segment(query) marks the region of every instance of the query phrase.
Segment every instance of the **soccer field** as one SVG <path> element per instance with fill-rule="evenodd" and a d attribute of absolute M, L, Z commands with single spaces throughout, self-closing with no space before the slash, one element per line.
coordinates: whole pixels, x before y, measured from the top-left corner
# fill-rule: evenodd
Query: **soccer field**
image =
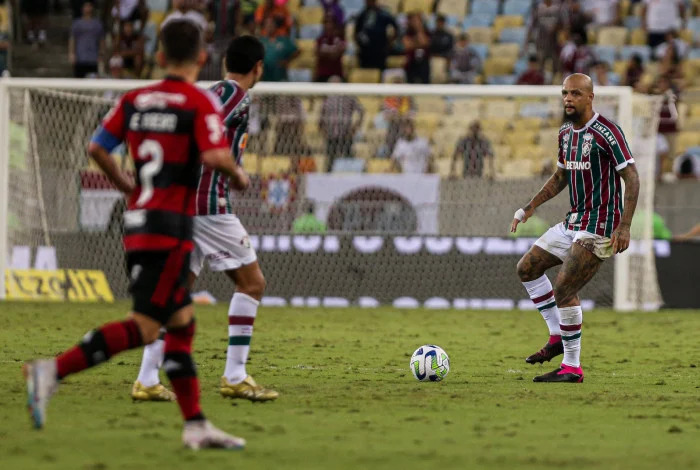
<path fill-rule="evenodd" d="M 248 447 L 241 452 L 183 450 L 180 443 L 181 425 L 178 408 L 172 403 L 131 403 L 129 389 L 137 374 L 141 351 L 125 353 L 96 369 L 68 378 L 50 404 L 45 430 L 32 430 L 25 409 L 25 392 L 20 370 L 21 361 L 38 356 L 50 356 L 75 343 L 91 327 L 122 316 L 129 304 L 100 305 L 0 303 L 1 386 L 0 391 L 0 467 L 4 470 L 43 469 L 277 469 L 416 469 L 420 468 L 535 469 L 559 467 L 609 469 L 700 468 L 700 341 L 695 333 L 700 329 L 700 312 L 620 314 L 602 310 L 584 313 L 582 361 L 586 375 L 584 384 L 534 384 L 531 377 L 556 365 L 530 366 L 523 359 L 542 345 L 548 332 L 538 312 L 447 311 L 379 309 L 262 309 L 257 319 L 248 369 L 258 381 L 281 392 L 278 402 L 260 404 L 220 399 L 217 384 L 223 370 L 227 340 L 226 306 L 197 307 L 198 330 L 194 349 L 201 379 L 204 411 L 215 424 L 248 440 Z M 442 383 L 418 383 L 407 367 L 413 349 L 426 343 L 439 344 L 451 357 L 451 372 Z"/>

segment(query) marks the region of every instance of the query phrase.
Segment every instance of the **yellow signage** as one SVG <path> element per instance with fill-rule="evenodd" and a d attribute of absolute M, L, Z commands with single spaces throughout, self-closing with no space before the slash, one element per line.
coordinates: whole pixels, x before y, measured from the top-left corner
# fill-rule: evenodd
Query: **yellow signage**
<path fill-rule="evenodd" d="M 104 273 L 98 270 L 58 270 L 52 271 L 28 269 L 24 270 L 18 269 L 8 269 L 5 273 L 6 300 L 49 301 L 94 302 L 114 302 L 114 298 Z"/>

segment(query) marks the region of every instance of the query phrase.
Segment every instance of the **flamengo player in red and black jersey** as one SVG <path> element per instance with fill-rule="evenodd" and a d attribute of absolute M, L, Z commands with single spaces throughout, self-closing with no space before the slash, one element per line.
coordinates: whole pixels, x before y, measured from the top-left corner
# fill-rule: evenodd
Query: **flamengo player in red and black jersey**
<path fill-rule="evenodd" d="M 194 225 L 194 249 L 190 265 L 189 283 L 191 287 L 206 261 L 212 271 L 223 272 L 232 280 L 236 288 L 229 305 L 228 322 L 229 344 L 227 350 L 226 367 L 220 381 L 220 393 L 225 397 L 262 401 L 276 400 L 278 392 L 258 385 L 246 371 L 246 367 L 257 309 L 265 288 L 265 280 L 247 232 L 232 210 L 229 177 L 216 170 L 203 167 L 198 184 Z M 227 75 L 225 80 L 216 83 L 210 90 L 222 101 L 224 124 L 231 141 L 232 153 L 237 163 L 241 163 L 246 145 L 250 99 L 248 92 L 262 76 L 263 68 L 264 46 L 257 38 L 250 36 L 239 36 L 231 41 L 227 49 L 226 58 Z M 134 400 L 151 401 L 169 401 L 173 394 L 161 384 L 159 378 L 159 367 L 163 362 L 163 342 L 159 339 L 145 348 L 138 377 L 132 388 L 131 396 Z"/>
<path fill-rule="evenodd" d="M 127 210 L 124 217 L 124 241 L 130 278 L 133 309 L 127 320 L 107 324 L 87 334 L 79 344 L 53 359 L 32 361 L 25 365 L 30 411 L 36 427 L 43 427 L 46 404 L 63 378 L 103 362 L 120 352 L 150 343 L 158 337 L 161 326 L 165 326 L 165 369 L 174 389 L 184 420 L 183 443 L 190 448 L 242 448 L 246 441 L 216 429 L 202 414 L 199 401 L 199 384 L 191 351 L 195 327 L 187 279 L 192 242 L 192 230 L 197 183 L 201 163 L 216 169 L 229 177 L 235 183 L 247 177 L 234 162 L 225 136 L 217 98 L 193 85 L 206 58 L 199 28 L 189 21 L 172 21 L 161 30 L 162 51 L 158 57 L 159 63 L 167 69 L 168 77 L 157 84 L 126 93 L 105 119 L 94 135 L 88 149 L 91 156 L 119 190 L 127 195 Z M 136 184 L 121 172 L 109 153 L 125 139 L 136 167 Z"/>
<path fill-rule="evenodd" d="M 630 238 L 630 226 L 637 202 L 639 190 L 639 179 L 632 155 L 622 130 L 618 125 L 593 111 L 594 92 L 591 78 L 582 74 L 574 74 L 565 79 L 562 90 L 563 104 L 567 123 L 560 129 L 557 171 L 527 205 L 515 213 L 510 231 L 515 232 L 518 223 L 527 221 L 537 207 L 555 196 L 568 186 L 571 208 L 564 221 L 549 229 L 522 258 L 518 263 L 517 272 L 530 297 L 549 327 L 550 339 L 542 349 L 525 360 L 529 363 L 542 363 L 564 353 L 562 365 L 552 372 L 536 377 L 534 382 L 582 382 L 584 374 L 580 364 L 580 347 L 582 320 L 583 316 L 578 293 L 596 273 L 605 259 L 628 249 Z M 563 263 L 553 287 L 545 273 L 547 269 Z M 621 179 L 625 182 L 624 205 Z"/>

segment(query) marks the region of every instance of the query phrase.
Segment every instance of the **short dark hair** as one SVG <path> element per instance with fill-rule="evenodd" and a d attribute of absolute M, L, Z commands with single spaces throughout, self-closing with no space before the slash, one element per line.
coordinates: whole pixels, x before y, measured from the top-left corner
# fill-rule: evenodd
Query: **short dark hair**
<path fill-rule="evenodd" d="M 168 21 L 161 31 L 160 38 L 165 56 L 167 62 L 176 64 L 193 63 L 197 61 L 202 45 L 202 33 L 199 27 L 193 21 L 182 19 Z"/>
<path fill-rule="evenodd" d="M 264 59 L 264 47 L 261 41 L 255 37 L 250 35 L 243 35 L 233 39 L 228 46 L 226 53 L 226 68 L 228 72 L 242 74 L 247 74 L 252 70 L 258 62 Z"/>

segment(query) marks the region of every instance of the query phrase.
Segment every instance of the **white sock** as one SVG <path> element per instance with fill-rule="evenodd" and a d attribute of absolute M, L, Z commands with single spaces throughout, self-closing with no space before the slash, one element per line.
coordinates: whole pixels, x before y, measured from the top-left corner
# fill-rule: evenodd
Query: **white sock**
<path fill-rule="evenodd" d="M 145 387 L 149 387 L 160 383 L 159 376 L 159 370 L 163 362 L 165 341 L 160 338 L 152 343 L 145 346 L 144 349 L 141 365 L 137 380 Z M 165 330 L 161 328 L 161 336 Z"/>
<path fill-rule="evenodd" d="M 550 335 L 561 335 L 560 324 L 560 313 L 555 302 L 552 284 L 546 275 L 542 275 L 541 277 L 535 280 L 522 282 L 534 304 L 538 309 L 546 322 L 549 329 Z"/>
<path fill-rule="evenodd" d="M 574 306 L 572 307 L 564 307 L 560 309 L 561 317 L 562 338 L 564 350 L 564 355 L 563 364 L 573 367 L 580 367 L 580 348 L 581 342 L 582 316 L 582 311 L 580 306 Z"/>
<path fill-rule="evenodd" d="M 253 325 L 257 312 L 259 302 L 246 294 L 236 292 L 233 296 L 230 305 L 228 314 L 229 324 L 229 345 L 227 351 L 227 357 L 224 375 L 228 382 L 233 384 L 240 383 L 246 378 L 247 374 L 245 366 L 248 358 L 250 347 L 250 343 L 253 331 Z"/>

